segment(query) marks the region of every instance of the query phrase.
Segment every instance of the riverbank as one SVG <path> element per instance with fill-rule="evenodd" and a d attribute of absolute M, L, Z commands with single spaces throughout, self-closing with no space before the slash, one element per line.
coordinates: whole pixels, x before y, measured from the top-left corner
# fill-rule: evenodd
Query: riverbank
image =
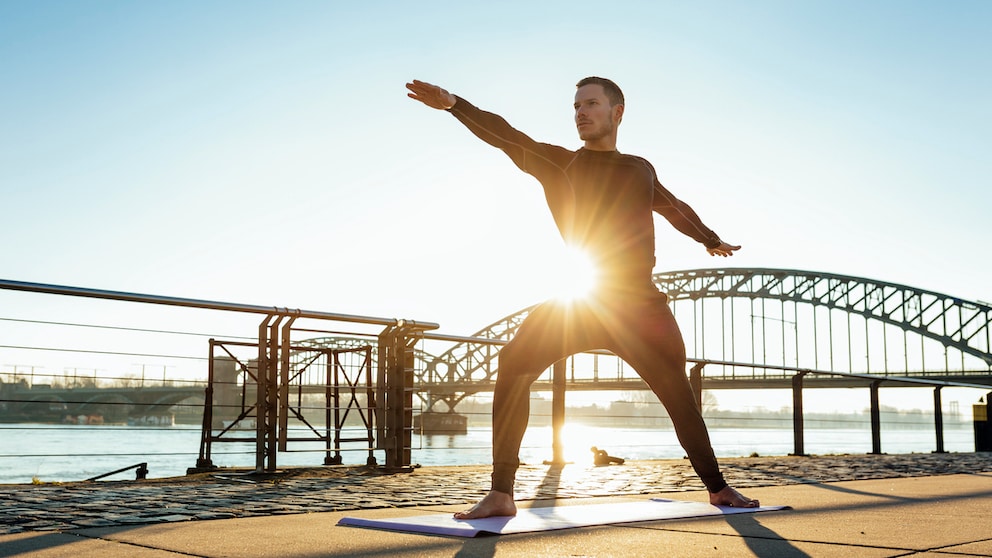
<path fill-rule="evenodd" d="M 0 484 L 29 483 L 34 479 L 44 482 L 67 482 L 83 480 L 146 461 L 150 478 L 177 477 L 197 464 L 200 433 L 198 428 L 167 427 L 163 428 L 63 425 L 51 427 L 21 424 L 1 427 L 4 449 L 0 465 Z M 680 459 L 685 453 L 671 429 L 605 428 L 569 423 L 562 432 L 564 459 L 579 464 L 591 464 L 590 446 L 594 445 L 626 460 Z M 413 436 L 412 462 L 426 467 L 473 465 L 487 465 L 491 460 L 491 429 L 470 427 L 467 436 Z M 784 456 L 794 453 L 794 437 L 791 429 L 715 428 L 710 429 L 711 442 L 718 457 L 724 459 L 753 455 Z M 863 429 L 810 429 L 805 434 L 805 453 L 818 455 L 835 454 L 866 454 L 872 450 L 871 431 Z M 882 430 L 882 452 L 893 454 L 928 453 L 936 449 L 934 431 L 889 429 Z M 214 444 L 211 455 L 214 465 L 225 467 L 254 467 L 256 448 L 253 442 Z M 551 427 L 528 427 L 521 450 L 521 457 L 525 462 L 539 463 L 552 458 L 553 433 Z M 277 463 L 280 467 L 310 467 L 323 465 L 323 443 L 299 443 L 289 446 L 293 451 L 279 453 Z M 945 428 L 945 451 L 964 453 L 975 450 L 974 434 L 971 428 Z M 369 452 L 351 448 L 341 452 L 345 465 L 365 465 Z M 107 480 L 129 480 L 135 477 L 129 470 Z M 374 453 L 380 464 L 384 462 L 383 451 Z"/>
<path fill-rule="evenodd" d="M 461 505 L 477 501 L 489 487 L 489 466 L 421 467 L 410 472 L 390 473 L 368 467 L 333 467 L 287 468 L 276 473 L 257 475 L 240 468 L 180 477 L 140 481 L 82 482 L 29 485 L 0 485 L 0 535 L 32 531 L 55 531 L 201 520 L 439 505 Z M 900 454 L 896 455 L 839 455 L 721 459 L 727 481 L 740 489 L 874 479 L 922 477 L 939 475 L 992 473 L 992 453 Z M 516 484 L 517 500 L 565 499 L 697 491 L 704 489 L 685 459 L 632 461 L 615 466 L 569 465 L 562 467 L 526 465 L 521 468 Z"/>

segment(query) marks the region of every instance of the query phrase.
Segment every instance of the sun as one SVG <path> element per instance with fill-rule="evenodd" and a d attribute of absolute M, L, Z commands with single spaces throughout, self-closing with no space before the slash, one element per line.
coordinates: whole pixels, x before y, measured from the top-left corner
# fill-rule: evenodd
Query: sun
<path fill-rule="evenodd" d="M 560 259 L 560 271 L 557 275 L 559 280 L 555 288 L 555 298 L 564 302 L 572 301 L 586 297 L 596 288 L 598 271 L 593 261 L 585 251 L 573 246 L 565 246 Z"/>

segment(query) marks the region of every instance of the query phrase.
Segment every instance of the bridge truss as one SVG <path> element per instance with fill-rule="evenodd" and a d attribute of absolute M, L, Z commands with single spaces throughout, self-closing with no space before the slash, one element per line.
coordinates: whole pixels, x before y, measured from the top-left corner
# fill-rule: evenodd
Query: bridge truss
<path fill-rule="evenodd" d="M 676 271 L 655 274 L 653 280 L 661 291 L 667 293 L 684 335 L 689 358 L 865 374 L 880 378 L 921 378 L 965 381 L 992 384 L 992 306 L 904 285 L 828 273 L 779 269 L 743 268 Z M 425 365 L 418 381 L 428 411 L 442 400 L 451 411 L 464 398 L 491 388 L 498 370 L 497 355 L 500 343 L 510 339 L 533 306 L 507 316 L 472 335 L 494 342 L 465 341 L 452 347 Z M 616 357 L 596 354 L 573 357 L 570 380 L 585 380 L 584 388 L 620 389 L 630 384 L 637 374 Z M 703 380 L 710 387 L 788 387 L 791 373 L 782 370 L 726 366 L 707 366 Z"/>
<path fill-rule="evenodd" d="M 748 361 L 843 371 L 905 376 L 986 375 L 992 366 L 992 306 L 907 286 L 836 274 L 780 269 L 708 269 L 655 274 L 654 283 L 672 299 L 676 315 L 689 304 L 692 314 L 682 321 L 693 324 L 692 337 L 699 358 L 721 358 L 734 361 L 741 344 L 735 342 L 735 333 L 744 321 L 754 348 L 761 342 L 761 355 L 755 349 L 748 356 Z M 704 332 L 705 320 L 720 313 L 720 323 L 708 337 Z M 704 345 L 719 333 L 723 333 L 718 353 Z M 779 348 L 783 355 L 769 356 L 769 347 Z M 703 307 L 707 300 L 719 303 L 717 309 Z"/>

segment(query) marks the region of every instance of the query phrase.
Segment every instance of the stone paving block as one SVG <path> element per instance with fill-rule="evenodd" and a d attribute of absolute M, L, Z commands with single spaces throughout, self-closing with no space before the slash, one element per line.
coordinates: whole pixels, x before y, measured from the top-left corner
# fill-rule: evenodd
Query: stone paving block
<path fill-rule="evenodd" d="M 134 524 L 139 524 L 154 523 L 158 522 L 157 519 L 151 517 L 145 516 L 120 516 L 114 520 L 119 524 L 127 525 Z"/>
<path fill-rule="evenodd" d="M 489 467 L 453 467 L 416 469 L 413 473 L 394 474 L 370 473 L 366 468 L 337 469 L 337 477 L 322 476 L 328 469 L 317 468 L 283 478 L 256 481 L 234 482 L 208 476 L 195 481 L 118 482 L 33 486 L 0 486 L 0 505 L 6 512 L 0 516 L 0 533 L 78 528 L 108 521 L 117 524 L 133 524 L 348 510 L 416 506 L 428 504 L 466 504 L 480 499 L 489 488 Z M 760 458 L 721 460 L 728 482 L 741 488 L 844 480 L 992 471 L 992 461 L 983 454 L 913 454 L 894 456 L 831 456 Z M 522 466 L 517 481 L 517 499 L 560 498 L 644 494 L 702 489 L 702 485 L 685 460 L 628 462 L 622 466 L 600 467 L 571 465 L 561 468 Z"/>
<path fill-rule="evenodd" d="M 237 515 L 233 513 L 217 512 L 211 512 L 206 512 L 200 513 L 194 516 L 198 520 L 228 519 L 237 517 Z"/>
<path fill-rule="evenodd" d="M 20 526 L 26 530 L 39 531 L 57 531 L 71 529 L 75 527 L 71 524 L 58 522 L 38 522 Z"/>
<path fill-rule="evenodd" d="M 94 527 L 113 526 L 119 524 L 112 520 L 103 518 L 89 518 L 87 519 L 81 519 L 73 521 L 74 525 L 81 528 L 90 527 Z"/>
<path fill-rule="evenodd" d="M 155 519 L 160 522 L 179 522 L 192 520 L 194 516 L 182 514 L 168 514 L 170 515 L 156 516 L 155 515 Z"/>

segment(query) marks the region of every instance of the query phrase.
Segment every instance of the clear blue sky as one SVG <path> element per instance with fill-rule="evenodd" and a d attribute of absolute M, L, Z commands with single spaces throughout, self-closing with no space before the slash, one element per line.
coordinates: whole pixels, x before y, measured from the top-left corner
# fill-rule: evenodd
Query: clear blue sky
<path fill-rule="evenodd" d="M 561 246 L 535 181 L 519 172 L 502 154 L 476 140 L 451 117 L 405 98 L 404 82 L 416 78 L 441 84 L 541 140 L 578 147 L 570 109 L 575 81 L 589 74 L 611 77 L 624 88 L 628 103 L 618 148 L 651 159 L 668 188 L 692 205 L 712 229 L 744 248 L 730 261 L 710 259 L 701 246 L 658 221 L 658 271 L 727 265 L 820 270 L 906 284 L 971 299 L 992 300 L 992 262 L 986 246 L 992 234 L 992 1 L 523 2 L 428 4 L 405 2 L 161 2 L 8 0 L 0 4 L 0 212 L 0 278 L 438 322 L 447 333 L 467 334 L 550 295 Z"/>

